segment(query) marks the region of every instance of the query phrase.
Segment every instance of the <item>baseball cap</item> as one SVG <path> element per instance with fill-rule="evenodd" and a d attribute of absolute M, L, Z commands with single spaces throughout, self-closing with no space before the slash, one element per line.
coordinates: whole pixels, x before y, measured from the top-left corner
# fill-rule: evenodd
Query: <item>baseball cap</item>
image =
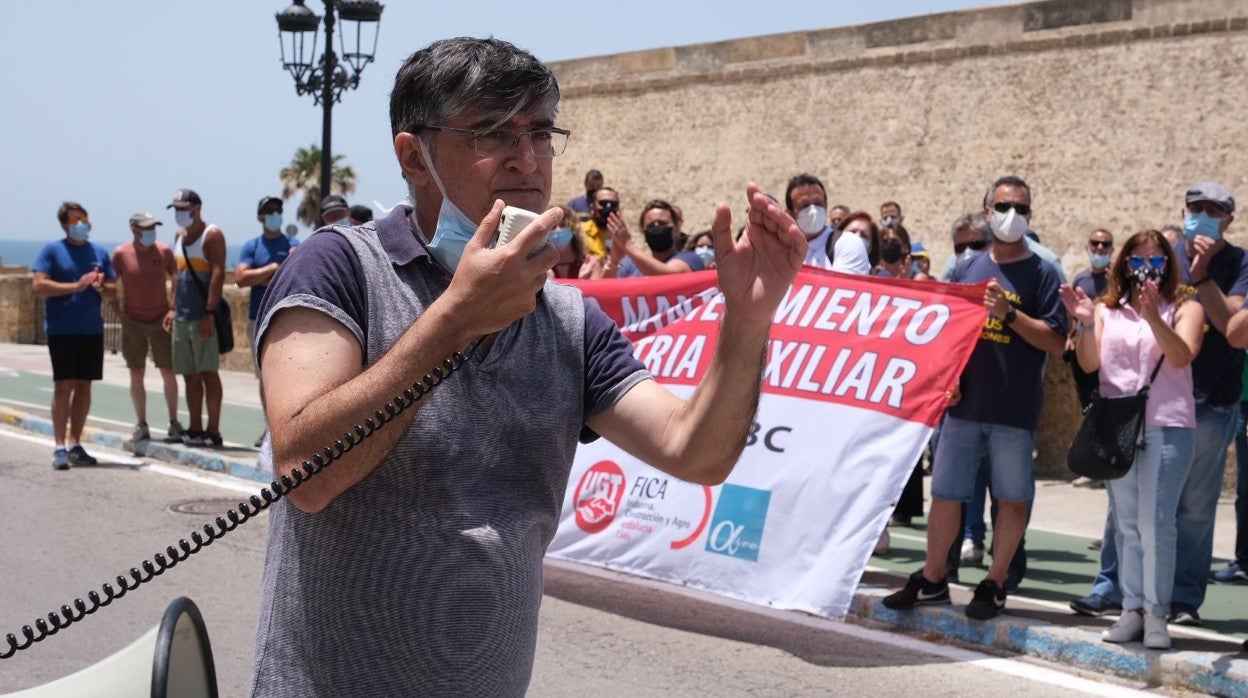
<path fill-rule="evenodd" d="M 129 220 L 129 224 L 134 227 L 143 228 L 148 228 L 163 224 L 155 218 L 151 212 L 140 212 L 131 216 Z"/>
<path fill-rule="evenodd" d="M 202 204 L 202 201 L 197 193 L 189 189 L 184 188 L 175 191 L 172 201 L 166 208 L 182 208 Z"/>
<path fill-rule="evenodd" d="M 916 241 L 912 243 L 910 253 L 912 257 L 926 257 L 930 259 L 930 254 L 922 244 L 922 243 Z"/>
<path fill-rule="evenodd" d="M 341 195 L 332 194 L 321 199 L 321 211 L 322 215 L 328 212 L 338 210 L 349 210 L 349 206 L 346 201 Z"/>
<path fill-rule="evenodd" d="M 257 214 L 261 214 L 264 213 L 266 208 L 271 204 L 276 204 L 278 212 L 281 212 L 283 208 L 283 203 L 280 198 L 273 196 L 266 196 L 259 200 L 257 210 Z"/>
<path fill-rule="evenodd" d="M 1203 201 L 1209 201 L 1220 207 L 1228 214 L 1233 213 L 1235 208 L 1235 202 L 1230 190 L 1220 183 L 1207 181 L 1193 184 L 1187 189 L 1185 200 L 1188 204 Z"/>

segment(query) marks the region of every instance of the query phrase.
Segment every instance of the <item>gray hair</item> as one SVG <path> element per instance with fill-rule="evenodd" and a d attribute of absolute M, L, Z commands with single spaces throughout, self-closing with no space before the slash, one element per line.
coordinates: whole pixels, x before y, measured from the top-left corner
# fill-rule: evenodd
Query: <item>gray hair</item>
<path fill-rule="evenodd" d="M 438 41 L 410 55 L 397 73 L 390 101 L 392 136 L 401 132 L 418 133 L 422 127 L 441 126 L 470 108 L 498 118 L 495 125 L 504 123 L 517 114 L 531 113 L 554 118 L 560 101 L 560 91 L 555 77 L 548 67 L 531 54 L 508 42 L 492 38 L 482 39 L 463 37 Z"/>
<path fill-rule="evenodd" d="M 991 227 L 982 212 L 976 212 L 974 213 L 967 213 L 960 216 L 952 223 L 950 230 L 950 238 L 956 238 L 958 232 L 969 229 L 979 231 L 982 240 L 990 240 L 992 235 Z"/>

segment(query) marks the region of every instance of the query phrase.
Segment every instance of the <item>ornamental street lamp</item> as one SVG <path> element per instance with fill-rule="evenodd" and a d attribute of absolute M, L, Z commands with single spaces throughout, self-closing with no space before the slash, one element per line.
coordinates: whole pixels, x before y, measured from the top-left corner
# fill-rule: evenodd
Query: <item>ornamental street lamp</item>
<path fill-rule="evenodd" d="M 321 18 L 304 6 L 304 0 L 295 0 L 293 4 L 276 15 L 282 64 L 294 79 L 297 95 L 311 94 L 323 111 L 323 122 L 320 197 L 330 194 L 332 161 L 331 148 L 331 115 L 334 102 L 340 101 L 343 91 L 357 88 L 363 70 L 374 58 L 383 5 L 373 0 L 323 0 L 326 10 L 324 18 L 325 50 L 319 58 L 315 58 L 318 38 L 317 33 Z M 344 23 L 339 38 L 341 61 L 332 46 L 335 19 Z M 372 47 L 368 48 L 365 36 L 367 27 L 372 29 Z"/>

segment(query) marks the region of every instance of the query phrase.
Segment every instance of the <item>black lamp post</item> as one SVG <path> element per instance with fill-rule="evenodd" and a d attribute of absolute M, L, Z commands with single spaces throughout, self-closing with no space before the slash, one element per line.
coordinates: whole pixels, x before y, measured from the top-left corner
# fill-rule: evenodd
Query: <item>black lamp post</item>
<path fill-rule="evenodd" d="M 321 198 L 330 193 L 332 161 L 331 148 L 331 118 L 333 103 L 340 100 L 343 91 L 357 87 L 363 70 L 374 58 L 383 5 L 373 0 L 323 0 L 326 11 L 324 18 L 325 50 L 319 58 L 314 58 L 317 50 L 317 32 L 321 18 L 304 6 L 304 0 L 295 0 L 293 4 L 276 15 L 283 67 L 294 77 L 297 95 L 312 94 L 315 103 L 321 104 L 323 113 L 322 153 L 320 191 Z M 339 34 L 341 61 L 331 45 L 334 33 L 335 15 L 344 25 Z M 372 47 L 366 51 L 365 24 L 372 28 Z M 347 40 L 353 35 L 352 43 L 348 51 Z M 354 22 L 354 32 L 349 24 Z"/>

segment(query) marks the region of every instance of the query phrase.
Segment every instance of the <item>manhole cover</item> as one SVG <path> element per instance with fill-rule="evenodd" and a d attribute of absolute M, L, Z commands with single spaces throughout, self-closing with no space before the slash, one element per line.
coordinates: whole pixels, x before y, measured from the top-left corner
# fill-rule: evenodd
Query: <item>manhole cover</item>
<path fill-rule="evenodd" d="M 170 511 L 177 513 L 204 516 L 216 516 L 223 515 L 230 509 L 236 509 L 245 498 L 207 498 L 205 499 L 196 499 L 184 500 L 172 503 L 169 507 Z"/>

